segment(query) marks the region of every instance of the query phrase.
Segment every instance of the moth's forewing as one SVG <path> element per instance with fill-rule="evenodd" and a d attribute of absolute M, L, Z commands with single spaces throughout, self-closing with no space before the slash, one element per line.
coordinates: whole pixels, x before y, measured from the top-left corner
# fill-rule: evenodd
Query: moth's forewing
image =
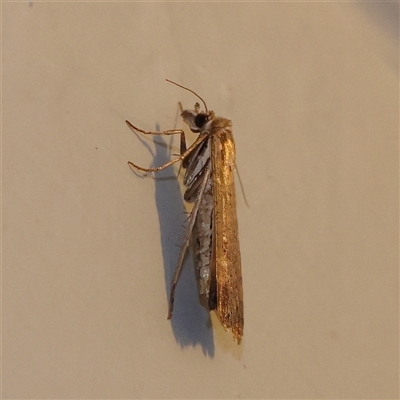
<path fill-rule="evenodd" d="M 233 138 L 231 121 L 217 116 L 210 110 L 206 124 L 201 129 L 195 124 L 198 111 L 184 110 L 182 116 L 193 132 L 200 132 L 208 137 L 183 161 L 186 171 L 184 182 L 187 187 L 184 197 L 186 201 L 193 201 L 196 214 L 192 213 L 191 218 L 193 222 L 192 240 L 196 259 L 196 275 L 198 283 L 200 300 L 203 306 L 210 310 L 215 310 L 220 321 L 225 329 L 230 329 L 235 340 L 239 343 L 243 334 L 243 297 L 240 253 L 238 235 L 238 228 L 234 180 L 235 158 L 235 146 Z M 211 168 L 210 174 L 206 175 L 205 171 L 207 167 Z M 205 188 L 201 193 L 200 187 Z M 207 182 L 203 181 L 207 176 Z"/>
<path fill-rule="evenodd" d="M 231 329 L 235 340 L 240 341 L 242 337 L 244 320 L 243 315 L 243 296 L 240 253 L 238 235 L 238 227 L 234 179 L 235 159 L 235 148 L 230 121 L 223 118 L 218 118 L 214 121 L 211 139 L 211 154 L 214 206 L 213 229 L 213 260 L 215 260 L 215 269 L 217 297 L 217 303 L 216 312 L 221 323 L 225 329 Z"/>

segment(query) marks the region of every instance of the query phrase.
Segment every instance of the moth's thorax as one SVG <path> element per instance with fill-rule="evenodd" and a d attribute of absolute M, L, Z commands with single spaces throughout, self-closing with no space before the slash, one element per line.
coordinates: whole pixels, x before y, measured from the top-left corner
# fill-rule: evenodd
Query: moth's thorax
<path fill-rule="evenodd" d="M 230 131 L 231 133 L 232 129 L 232 122 L 228 119 L 221 117 L 215 117 L 213 120 L 212 126 L 212 130 L 215 131 L 219 130 L 220 129 L 225 129 Z"/>

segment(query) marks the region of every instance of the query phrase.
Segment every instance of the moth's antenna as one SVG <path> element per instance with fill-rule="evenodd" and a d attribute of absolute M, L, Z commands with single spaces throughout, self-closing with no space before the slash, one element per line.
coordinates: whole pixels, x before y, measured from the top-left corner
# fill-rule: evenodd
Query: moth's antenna
<path fill-rule="evenodd" d="M 205 111 L 208 115 L 208 110 L 205 102 L 197 93 L 190 89 L 179 84 L 168 79 L 166 79 L 166 81 L 184 89 L 192 93 L 200 99 L 203 103 L 205 107 Z"/>

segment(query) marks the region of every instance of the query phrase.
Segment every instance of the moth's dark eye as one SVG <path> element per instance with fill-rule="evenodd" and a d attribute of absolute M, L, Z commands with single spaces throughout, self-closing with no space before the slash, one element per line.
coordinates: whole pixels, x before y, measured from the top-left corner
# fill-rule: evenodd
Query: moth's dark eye
<path fill-rule="evenodd" d="M 197 114 L 194 120 L 195 125 L 199 128 L 202 128 L 207 121 L 208 119 L 208 115 L 202 114 Z"/>

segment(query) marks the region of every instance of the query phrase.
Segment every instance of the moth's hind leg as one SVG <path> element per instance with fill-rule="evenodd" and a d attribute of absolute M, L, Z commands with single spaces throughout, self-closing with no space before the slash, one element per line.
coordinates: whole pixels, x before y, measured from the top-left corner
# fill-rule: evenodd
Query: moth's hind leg
<path fill-rule="evenodd" d="M 183 265 L 187 249 L 189 245 L 191 233 L 190 226 L 186 232 L 183 245 L 182 245 L 180 253 L 177 267 L 175 269 L 172 281 L 170 292 L 169 304 L 168 313 L 167 319 L 171 319 L 173 311 L 174 299 L 175 291 Z M 192 220 L 192 214 L 191 217 Z"/>
<path fill-rule="evenodd" d="M 189 225 L 185 233 L 184 240 L 179 256 L 177 267 L 175 269 L 174 274 L 172 279 L 170 295 L 169 301 L 168 320 L 172 317 L 174 301 L 175 290 L 183 267 L 183 264 L 187 250 L 189 246 L 190 241 L 192 232 L 197 216 L 199 208 L 200 203 L 199 198 L 196 201 L 194 206 L 190 214 L 189 219 Z"/>
<path fill-rule="evenodd" d="M 184 260 L 186 252 L 188 248 L 193 228 L 196 220 L 200 205 L 208 179 L 210 175 L 210 170 L 208 164 L 206 167 L 206 172 L 201 185 L 192 210 L 190 214 L 189 221 L 189 225 L 186 231 L 183 244 L 181 250 L 179 257 L 178 264 L 175 270 L 172 281 L 170 294 L 168 316 L 168 320 L 172 317 L 174 301 L 174 297 L 175 291 L 180 274 L 182 270 Z"/>

